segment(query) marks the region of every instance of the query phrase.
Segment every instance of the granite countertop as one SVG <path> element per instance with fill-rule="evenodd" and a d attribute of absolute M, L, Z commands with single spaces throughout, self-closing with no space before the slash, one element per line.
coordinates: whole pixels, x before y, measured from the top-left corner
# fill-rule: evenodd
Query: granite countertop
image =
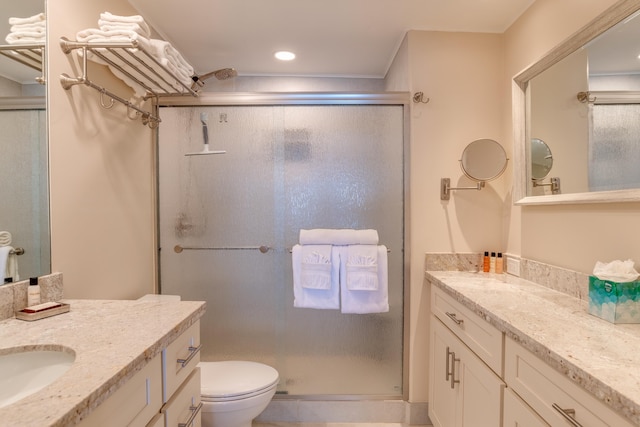
<path fill-rule="evenodd" d="M 587 310 L 588 302 L 551 289 L 510 275 L 453 271 L 427 271 L 425 276 L 427 280 L 435 285 L 528 349 L 571 380 L 581 386 L 607 405 L 634 423 L 640 426 L 640 342 L 640 324 L 614 324 L 589 314 Z"/>
<path fill-rule="evenodd" d="M 47 349 L 65 347 L 75 352 L 75 361 L 69 370 L 54 382 L 41 390 L 10 405 L 0 409 L 0 426 L 69 426 L 78 422 L 94 409 L 165 347 L 202 316 L 205 310 L 205 303 L 186 301 L 62 300 L 70 305 L 71 312 L 31 322 L 24 321 L 13 318 L 0 321 L 0 355 L 24 346 L 39 349 Z"/>

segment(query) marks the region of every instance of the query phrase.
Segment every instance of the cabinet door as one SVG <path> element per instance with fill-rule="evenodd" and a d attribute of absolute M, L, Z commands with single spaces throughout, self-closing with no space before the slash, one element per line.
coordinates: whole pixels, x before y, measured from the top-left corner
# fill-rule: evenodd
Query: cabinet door
<path fill-rule="evenodd" d="M 551 427 L 546 422 L 525 403 L 510 389 L 506 389 L 504 396 L 504 418 L 503 427 Z"/>
<path fill-rule="evenodd" d="M 455 425 L 465 427 L 488 426 L 500 426 L 502 417 L 502 397 L 505 383 L 477 356 L 467 347 L 462 344 L 455 355 L 458 360 L 454 367 L 454 379 L 459 381 L 460 392 L 457 411 L 458 421 Z"/>
<path fill-rule="evenodd" d="M 429 390 L 429 394 L 430 398 L 428 407 L 429 416 L 435 427 L 450 427 L 455 425 L 455 420 L 456 404 L 459 388 L 451 384 L 451 367 L 452 351 L 454 354 L 459 345 L 459 340 L 444 327 L 435 316 L 431 316 L 430 339 L 430 352 L 429 371 L 430 375 Z"/>
<path fill-rule="evenodd" d="M 430 395 L 429 415 L 435 426 L 445 427 L 500 426 L 502 415 L 502 393 L 505 385 L 486 364 L 469 349 L 441 322 L 432 315 L 431 323 Z"/>

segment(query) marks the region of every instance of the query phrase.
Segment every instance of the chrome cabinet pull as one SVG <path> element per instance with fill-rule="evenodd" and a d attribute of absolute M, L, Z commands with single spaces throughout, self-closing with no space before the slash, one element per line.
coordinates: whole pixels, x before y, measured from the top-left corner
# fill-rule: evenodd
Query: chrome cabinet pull
<path fill-rule="evenodd" d="M 201 401 L 197 406 L 190 406 L 189 410 L 191 411 L 191 414 L 189 418 L 186 423 L 180 423 L 179 422 L 178 427 L 187 427 L 193 424 L 195 418 L 198 414 L 202 408 L 203 404 Z"/>
<path fill-rule="evenodd" d="M 450 387 L 453 389 L 456 383 L 459 383 L 460 381 L 455 379 L 455 362 L 461 361 L 455 357 L 455 352 L 451 352 L 447 346 L 446 351 L 446 380 L 450 382 Z"/>
<path fill-rule="evenodd" d="M 555 403 L 552 404 L 553 409 L 554 409 L 560 413 L 571 425 L 575 427 L 582 427 L 582 425 L 574 418 L 576 413 L 577 412 L 573 409 L 564 409 Z"/>
<path fill-rule="evenodd" d="M 177 359 L 177 363 L 184 367 L 191 361 L 200 350 L 201 349 L 201 345 L 197 346 L 198 347 L 189 346 L 188 349 L 190 353 L 186 359 Z"/>
<path fill-rule="evenodd" d="M 445 312 L 446 315 L 458 325 L 461 325 L 464 321 L 463 319 L 459 319 L 457 318 L 455 313 Z"/>

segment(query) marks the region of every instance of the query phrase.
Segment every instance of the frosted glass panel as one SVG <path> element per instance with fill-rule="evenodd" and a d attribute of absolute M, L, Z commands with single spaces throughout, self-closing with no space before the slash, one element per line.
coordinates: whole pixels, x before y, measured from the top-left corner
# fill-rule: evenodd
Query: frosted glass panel
<path fill-rule="evenodd" d="M 25 253 L 18 257 L 18 271 L 21 279 L 51 273 L 50 256 L 48 177 L 48 156 L 46 132 L 46 114 L 44 110 L 1 110 L 0 115 L 0 180 L 0 218 L 0 231 L 9 231 L 12 236 L 12 246 L 25 249 Z"/>
<path fill-rule="evenodd" d="M 280 372 L 279 392 L 293 395 L 336 394 L 402 395 L 403 259 L 403 106 L 235 106 L 231 107 L 163 107 L 159 141 L 159 190 L 162 293 L 182 295 L 183 299 L 206 300 L 208 308 L 202 323 L 203 360 L 248 359 L 270 364 Z M 389 313 L 357 315 L 336 311 L 294 308 L 290 248 L 296 244 L 300 228 L 375 228 L 389 250 Z M 226 150 L 228 154 L 184 157 L 184 153 L 202 150 L 201 113 L 207 113 L 211 150 Z M 255 248 L 263 245 L 272 248 L 265 254 Z M 177 254 L 173 247 L 177 245 L 188 248 Z"/>
<path fill-rule="evenodd" d="M 640 105 L 634 104 L 626 104 L 622 105 L 593 105 L 589 157 L 589 191 L 600 191 L 636 188 L 640 188 L 640 168 L 637 163 L 640 158 L 640 145 L 636 136 L 640 133 L 640 122 L 638 118 L 640 114 Z"/>

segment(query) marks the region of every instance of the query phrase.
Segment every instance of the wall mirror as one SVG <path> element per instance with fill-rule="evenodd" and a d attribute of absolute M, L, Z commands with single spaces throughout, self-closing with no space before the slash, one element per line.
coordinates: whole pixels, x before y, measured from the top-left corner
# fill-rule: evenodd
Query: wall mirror
<path fill-rule="evenodd" d="M 637 42 L 640 38 L 640 0 L 621 0 L 530 67 L 513 78 L 514 114 L 514 200 L 517 205 L 640 201 L 640 168 L 635 164 L 640 156 L 640 126 L 636 123 L 640 107 L 640 65 Z M 553 148 L 553 175 L 562 180 L 562 194 L 535 195 L 531 143 L 537 140 L 544 141 Z M 638 128 L 638 136 L 631 131 Z"/>
<path fill-rule="evenodd" d="M 25 28 L 11 28 L 9 17 L 28 18 L 45 11 L 45 0 L 21 0 L 12 2 L 4 1 L 0 7 L 0 44 L 3 53 L 0 57 L 0 140 L 0 201 L 0 231 L 8 231 L 11 236 L 10 246 L 24 253 L 16 256 L 19 279 L 51 273 L 48 168 L 48 152 L 46 118 L 46 86 L 42 80 L 44 65 L 44 41 L 26 41 L 22 44 L 10 44 L 6 39 L 10 32 L 17 33 Z M 17 55 L 24 59 L 20 51 L 25 46 L 35 46 L 27 59 L 19 61 L 6 55 Z"/>

